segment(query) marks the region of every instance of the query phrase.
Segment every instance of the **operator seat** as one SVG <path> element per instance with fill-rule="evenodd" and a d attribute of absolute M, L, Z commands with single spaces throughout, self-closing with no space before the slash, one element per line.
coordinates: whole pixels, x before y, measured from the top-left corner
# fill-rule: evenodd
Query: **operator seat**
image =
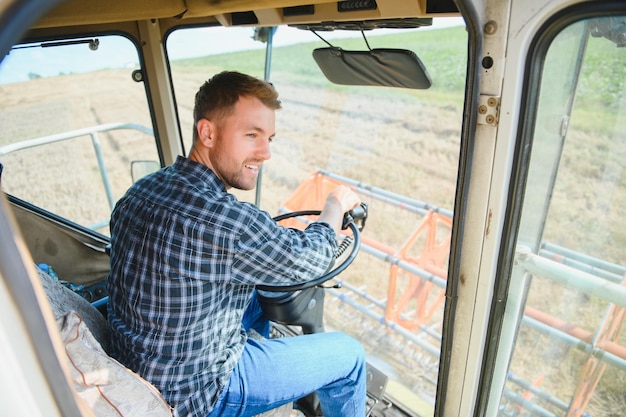
<path fill-rule="evenodd" d="M 97 417 L 110 414 L 112 406 L 115 407 L 116 415 L 144 417 L 171 417 L 171 410 L 158 391 L 149 383 L 107 355 L 108 337 L 106 321 L 98 309 L 81 296 L 68 288 L 37 266 L 39 277 L 58 324 L 68 358 L 68 363 L 75 389 L 81 401 L 85 401 Z M 293 409 L 291 404 L 287 404 L 259 415 L 265 417 L 289 417 Z"/>

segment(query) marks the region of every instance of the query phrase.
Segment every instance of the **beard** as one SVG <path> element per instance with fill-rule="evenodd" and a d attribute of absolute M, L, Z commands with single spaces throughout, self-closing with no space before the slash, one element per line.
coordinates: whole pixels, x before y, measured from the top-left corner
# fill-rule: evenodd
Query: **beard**
<path fill-rule="evenodd" d="M 231 188 L 247 191 L 254 189 L 256 186 L 256 177 L 253 181 L 250 177 L 246 177 L 242 171 L 243 169 L 236 172 L 227 172 L 221 171 L 220 175 L 227 189 Z"/>
<path fill-rule="evenodd" d="M 222 144 L 222 138 L 218 138 L 215 146 L 209 155 L 209 159 L 216 174 L 223 182 L 227 190 L 231 188 L 248 191 L 254 189 L 257 183 L 257 175 L 252 175 L 246 167 L 247 164 L 261 166 L 262 161 L 252 160 L 247 160 L 242 163 L 239 163 L 227 157 L 227 152 L 224 151 Z"/>

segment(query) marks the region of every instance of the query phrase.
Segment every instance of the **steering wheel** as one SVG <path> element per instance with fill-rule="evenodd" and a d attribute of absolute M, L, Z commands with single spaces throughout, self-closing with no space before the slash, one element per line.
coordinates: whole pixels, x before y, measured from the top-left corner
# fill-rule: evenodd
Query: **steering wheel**
<path fill-rule="evenodd" d="M 347 236 L 340 244 L 334 259 L 337 259 L 343 255 L 350 245 L 352 246 L 351 251 L 339 265 L 335 266 L 333 262 L 325 274 L 315 279 L 303 283 L 283 286 L 259 285 L 255 286 L 259 290 L 271 292 L 292 292 L 306 289 L 318 286 L 333 278 L 345 270 L 354 260 L 361 246 L 361 241 L 360 230 L 363 226 L 367 215 L 367 205 L 363 203 L 361 205 L 345 214 L 342 227 L 343 231 L 349 227 L 352 232 L 352 236 Z M 278 221 L 301 216 L 318 215 L 322 212 L 319 210 L 304 210 L 287 213 L 274 217 L 274 221 Z"/>

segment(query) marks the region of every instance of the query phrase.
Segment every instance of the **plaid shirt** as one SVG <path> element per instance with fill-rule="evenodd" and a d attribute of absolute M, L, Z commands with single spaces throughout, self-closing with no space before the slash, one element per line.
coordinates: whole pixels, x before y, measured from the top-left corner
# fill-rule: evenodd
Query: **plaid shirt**
<path fill-rule="evenodd" d="M 227 192 L 223 184 L 208 167 L 179 156 L 174 164 L 138 181 L 117 204 L 111 217 L 111 270 L 108 282 L 109 300 L 108 325 L 111 335 L 111 354 L 154 385 L 173 408 L 176 416 L 206 416 L 219 396 L 242 352 L 247 337 L 240 322 L 256 284 L 290 284 L 307 281 L 324 273 L 337 247 L 335 232 L 326 223 L 313 223 L 304 232 L 277 226 L 269 214 L 248 203 L 243 203 Z"/>

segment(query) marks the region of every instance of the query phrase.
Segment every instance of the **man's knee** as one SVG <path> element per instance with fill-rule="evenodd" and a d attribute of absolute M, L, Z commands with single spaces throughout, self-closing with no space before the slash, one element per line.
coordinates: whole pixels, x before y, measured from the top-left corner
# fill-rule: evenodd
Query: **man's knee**
<path fill-rule="evenodd" d="M 335 352 L 342 352 L 340 353 L 354 359 L 357 364 L 365 365 L 366 355 L 365 350 L 362 344 L 354 338 L 344 333 L 338 332 L 326 333 L 334 339 L 331 343 L 334 348 Z"/>

